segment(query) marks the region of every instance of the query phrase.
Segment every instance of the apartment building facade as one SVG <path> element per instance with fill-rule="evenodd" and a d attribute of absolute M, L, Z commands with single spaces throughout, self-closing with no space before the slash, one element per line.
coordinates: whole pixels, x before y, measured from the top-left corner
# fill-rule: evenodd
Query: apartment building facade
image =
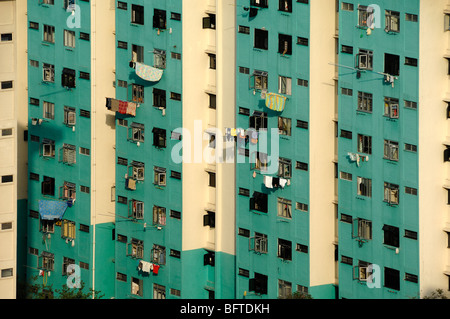
<path fill-rule="evenodd" d="M 0 125 L 0 198 L 2 203 L 0 209 L 0 240 L 2 244 L 0 251 L 0 299 L 14 299 L 16 295 L 16 282 L 19 277 L 18 273 L 22 271 L 23 261 L 18 253 L 23 247 L 17 240 L 17 236 L 21 231 L 21 224 L 19 219 L 26 211 L 27 186 L 26 179 L 26 165 L 27 151 L 25 139 L 26 135 L 26 70 L 26 36 L 25 19 L 26 5 L 16 1 L 0 1 L 0 54 L 1 58 L 0 73 L 0 102 L 1 106 Z"/>
<path fill-rule="evenodd" d="M 113 296 L 113 282 L 107 278 L 113 276 L 113 242 L 112 237 L 114 217 L 109 215 L 114 211 L 114 203 L 110 198 L 111 188 L 115 182 L 111 174 L 114 169 L 113 129 L 114 121 L 104 109 L 104 96 L 114 91 L 113 55 L 103 57 L 105 50 L 113 49 L 114 7 L 103 2 L 91 1 L 28 1 L 27 13 L 28 41 L 28 179 L 27 254 L 27 277 L 30 283 L 37 283 L 57 289 L 68 283 L 77 285 L 77 280 L 83 281 L 87 288 L 99 290 L 107 297 Z"/>
<path fill-rule="evenodd" d="M 429 294 L 437 288 L 448 290 L 448 213 L 446 183 L 447 169 L 442 157 L 446 147 L 447 126 L 445 112 L 448 75 L 445 56 L 448 43 L 448 1 L 388 1 L 366 2 L 340 1 L 339 12 L 339 41 L 337 47 L 339 58 L 338 98 L 339 104 L 337 131 L 339 150 L 339 194 L 338 198 L 339 228 L 339 298 L 415 298 Z"/>

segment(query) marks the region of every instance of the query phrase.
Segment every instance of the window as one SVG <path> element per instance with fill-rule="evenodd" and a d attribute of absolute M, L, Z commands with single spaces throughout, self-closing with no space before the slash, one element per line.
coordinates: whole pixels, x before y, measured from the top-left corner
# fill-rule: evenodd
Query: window
<path fill-rule="evenodd" d="M 341 130 L 340 138 L 341 137 L 349 139 L 352 139 L 352 132 L 350 131 L 345 130 Z"/>
<path fill-rule="evenodd" d="M 44 101 L 43 104 L 43 117 L 44 119 L 48 119 L 53 120 L 54 118 L 55 104 L 53 103 L 48 102 Z"/>
<path fill-rule="evenodd" d="M 374 21 L 374 9 L 371 7 L 359 5 L 358 8 L 358 26 L 366 28 L 368 27 L 372 27 L 372 25 Z"/>
<path fill-rule="evenodd" d="M 385 12 L 385 31 L 388 32 L 400 32 L 400 13 L 395 11 L 387 10 Z"/>
<path fill-rule="evenodd" d="M 415 283 L 418 283 L 418 276 L 416 275 L 411 274 L 407 273 L 405 273 L 405 275 L 404 280 L 407 281 Z"/>
<path fill-rule="evenodd" d="M 216 54 L 208 54 L 209 60 L 209 69 L 214 69 L 215 71 L 216 67 Z"/>
<path fill-rule="evenodd" d="M 44 27 L 43 40 L 44 42 L 53 43 L 55 42 L 55 28 L 54 26 L 46 25 L 44 23 Z"/>
<path fill-rule="evenodd" d="M 405 65 L 407 65 L 417 67 L 418 65 L 418 60 L 415 58 L 405 57 Z"/>
<path fill-rule="evenodd" d="M 71 258 L 65 257 L 63 257 L 63 264 L 62 271 L 62 275 L 70 275 L 75 271 L 74 268 L 70 274 L 68 271 L 68 266 L 71 265 L 75 264 L 75 260 Z"/>
<path fill-rule="evenodd" d="M 405 16 L 405 20 L 408 21 L 413 22 L 417 22 L 418 20 L 418 15 L 414 14 L 412 14 L 406 13 Z"/>
<path fill-rule="evenodd" d="M 259 29 L 255 29 L 255 35 L 254 44 L 254 48 L 266 50 L 268 50 L 268 32 L 267 30 Z"/>
<path fill-rule="evenodd" d="M 131 294 L 134 295 L 142 297 L 143 295 L 143 280 L 141 279 L 136 278 L 132 277 L 131 284 Z"/>
<path fill-rule="evenodd" d="M 67 199 L 75 200 L 76 198 L 76 185 L 73 183 L 67 182 L 65 181 L 63 185 L 63 186 L 60 187 L 60 193 L 59 195 L 60 199 L 69 200 Z"/>
<path fill-rule="evenodd" d="M 350 173 L 345 172 L 341 171 L 340 174 L 340 179 L 348 181 L 352 181 L 352 174 Z"/>
<path fill-rule="evenodd" d="M 278 251 L 277 256 L 282 259 L 285 260 L 292 260 L 292 243 L 293 242 L 278 238 Z"/>
<path fill-rule="evenodd" d="M 278 298 L 283 299 L 287 298 L 291 296 L 292 296 L 292 284 L 293 283 L 282 280 L 278 280 Z"/>
<path fill-rule="evenodd" d="M 369 197 L 371 197 L 372 191 L 372 183 L 371 179 L 361 177 L 357 177 L 357 195 Z"/>
<path fill-rule="evenodd" d="M 254 88 L 256 90 L 267 90 L 268 84 L 268 73 L 264 71 L 261 71 L 255 70 L 250 78 L 250 88 Z"/>
<path fill-rule="evenodd" d="M 302 211 L 307 212 L 308 210 L 308 205 L 304 203 L 296 202 L 296 209 Z"/>
<path fill-rule="evenodd" d="M 166 29 L 167 27 L 166 15 L 166 11 L 157 9 L 154 9 L 153 23 L 153 27 L 155 28 L 162 29 Z"/>
<path fill-rule="evenodd" d="M 408 194 L 413 195 L 417 195 L 417 190 L 416 188 L 406 187 L 405 188 L 405 193 Z"/>
<path fill-rule="evenodd" d="M 132 238 L 130 243 L 127 244 L 127 256 L 131 256 L 133 258 L 139 258 L 137 259 L 143 258 L 144 252 L 144 242 L 141 240 L 137 240 L 139 239 Z"/>
<path fill-rule="evenodd" d="M 137 24 L 144 25 L 144 7 L 139 5 L 132 4 L 131 17 L 131 23 Z"/>
<path fill-rule="evenodd" d="M 309 83 L 309 81 L 304 79 L 297 79 L 297 85 L 305 87 L 308 87 Z"/>
<path fill-rule="evenodd" d="M 166 169 L 161 167 L 156 167 L 155 165 L 154 170 L 154 184 L 160 186 L 166 186 Z"/>
<path fill-rule="evenodd" d="M 173 92 L 171 92 L 170 95 L 170 99 L 177 101 L 181 101 L 181 94 Z"/>
<path fill-rule="evenodd" d="M 166 299 L 166 290 L 165 286 L 164 286 L 154 283 L 153 286 L 153 299 Z"/>
<path fill-rule="evenodd" d="M 11 89 L 13 88 L 13 81 L 2 81 L 1 84 L 1 88 L 2 90 Z"/>
<path fill-rule="evenodd" d="M 358 103 L 357 110 L 360 111 L 368 112 L 372 113 L 373 105 L 373 95 L 370 93 L 362 92 L 358 92 Z"/>
<path fill-rule="evenodd" d="M 63 144 L 63 146 L 60 152 L 62 151 L 62 162 L 65 164 L 71 165 L 76 163 L 76 146 L 68 144 Z M 60 161 L 61 159 L 61 152 L 60 154 Z"/>
<path fill-rule="evenodd" d="M 3 232 L 3 230 L 8 230 L 12 229 L 12 228 L 13 223 L 11 222 L 4 222 L 6 223 L 1 223 L 1 228 L 0 228 Z"/>
<path fill-rule="evenodd" d="M 55 156 L 55 142 L 52 140 L 47 139 L 43 139 L 42 144 L 42 151 L 41 155 L 45 158 L 54 158 Z"/>
<path fill-rule="evenodd" d="M 151 261 L 160 265 L 165 265 L 166 249 L 165 247 L 155 244 L 153 245 Z"/>
<path fill-rule="evenodd" d="M 127 4 L 126 2 L 118 1 L 117 6 L 118 9 L 127 10 Z"/>
<path fill-rule="evenodd" d="M 400 271 L 386 267 L 384 269 L 384 287 L 396 290 L 400 290 Z"/>
<path fill-rule="evenodd" d="M 55 72 L 54 65 L 43 63 L 43 81 L 46 82 L 54 82 L 55 74 Z"/>
<path fill-rule="evenodd" d="M 64 30 L 64 46 L 74 48 L 75 46 L 75 33 L 74 31 Z"/>
<path fill-rule="evenodd" d="M 208 14 L 208 16 L 207 17 L 203 17 L 203 29 L 216 29 L 216 15 L 214 14 Z"/>
<path fill-rule="evenodd" d="M 308 122 L 300 120 L 297 120 L 297 125 L 295 125 L 299 128 L 308 129 Z"/>
<path fill-rule="evenodd" d="M 342 45 L 341 48 L 341 52 L 344 53 L 353 54 L 353 48 L 352 46 Z"/>
<path fill-rule="evenodd" d="M 292 0 L 279 0 L 279 10 L 285 12 L 292 12 Z"/>
<path fill-rule="evenodd" d="M 154 206 L 153 209 L 153 225 L 164 226 L 166 225 L 166 208 L 158 206 Z"/>
<path fill-rule="evenodd" d="M 308 253 L 308 246 L 306 245 L 301 244 L 297 243 L 296 246 L 296 251 L 304 253 Z"/>
<path fill-rule="evenodd" d="M 268 0 L 250 0 L 250 5 L 253 6 L 265 8 L 269 7 L 268 6 Z"/>
<path fill-rule="evenodd" d="M 397 185 L 385 182 L 384 185 L 384 201 L 390 204 L 391 205 L 398 205 L 399 203 L 399 186 Z"/>
<path fill-rule="evenodd" d="M 164 148 L 166 147 L 166 130 L 164 129 L 157 128 L 153 128 L 152 133 L 153 131 L 153 145 L 157 147 Z"/>
<path fill-rule="evenodd" d="M 372 221 L 367 220 L 359 218 L 358 218 L 356 223 L 354 225 L 358 228 L 354 231 L 353 237 L 356 237 L 360 239 L 367 240 L 371 240 L 372 238 Z"/>
<path fill-rule="evenodd" d="M 144 142 L 145 138 L 144 137 L 145 129 L 144 124 L 136 123 L 133 122 L 129 130 L 129 135 L 130 133 L 129 139 L 130 139 L 135 142 Z"/>
<path fill-rule="evenodd" d="M 90 39 L 90 34 L 88 33 L 80 32 L 79 38 L 83 40 L 85 40 L 89 41 Z"/>
<path fill-rule="evenodd" d="M 64 68 L 62 74 L 62 82 L 61 80 L 62 86 L 69 88 L 75 88 L 76 86 L 76 77 L 75 70 L 66 68 Z"/>
<path fill-rule="evenodd" d="M 394 161 L 398 161 L 399 159 L 399 147 L 398 142 L 396 142 L 388 140 L 384 140 L 384 158 L 390 160 Z"/>
<path fill-rule="evenodd" d="M 136 84 L 132 84 L 132 101 L 138 103 L 143 103 L 144 101 L 144 87 L 140 85 Z"/>
<path fill-rule="evenodd" d="M 181 60 L 181 53 L 171 52 L 171 58 L 178 60 Z"/>
<path fill-rule="evenodd" d="M 266 171 L 268 163 L 267 153 L 255 152 L 254 153 L 253 151 L 252 156 L 250 163 L 251 169 L 254 170 Z"/>
<path fill-rule="evenodd" d="M 173 218 L 177 219 L 181 219 L 181 212 L 172 210 L 170 212 L 170 217 Z"/>
<path fill-rule="evenodd" d="M 358 54 L 356 55 L 356 59 L 357 65 L 356 63 L 356 68 L 363 70 L 372 70 L 373 68 L 373 51 L 362 49 L 360 49 Z"/>
<path fill-rule="evenodd" d="M 68 126 L 74 126 L 76 123 L 76 113 L 75 108 L 64 106 L 64 124 Z"/>
<path fill-rule="evenodd" d="M 267 194 L 262 193 L 254 191 L 253 195 L 254 196 L 250 198 L 250 210 L 254 210 L 262 212 L 267 213 L 268 209 L 268 198 Z"/>
<path fill-rule="evenodd" d="M 418 238 L 418 236 L 417 232 L 408 230 L 405 230 L 404 237 L 407 238 L 417 240 Z"/>
<path fill-rule="evenodd" d="M 154 49 L 153 54 L 154 52 L 154 66 L 155 68 L 164 69 L 166 68 L 166 51 L 164 50 Z"/>
<path fill-rule="evenodd" d="M 179 13 L 171 12 L 171 19 L 174 20 L 181 21 L 181 14 Z"/>
<path fill-rule="evenodd" d="M 341 214 L 341 218 L 340 221 L 347 223 L 348 223 L 352 224 L 353 222 L 352 216 L 345 214 Z"/>
<path fill-rule="evenodd" d="M 250 34 L 250 28 L 247 26 L 245 26 L 239 25 L 238 32 L 244 34 Z"/>
<path fill-rule="evenodd" d="M 211 228 L 215 228 L 215 212 L 209 211 L 208 210 L 204 216 L 203 214 L 203 226 L 210 226 Z"/>
<path fill-rule="evenodd" d="M 165 109 L 166 107 L 166 92 L 167 91 L 155 88 L 153 90 L 153 106 L 159 108 L 161 108 Z"/>
<path fill-rule="evenodd" d="M 289 200 L 282 198 L 278 198 L 277 205 L 277 214 L 278 216 L 291 219 L 292 217 L 292 212 L 291 214 L 292 208 L 291 200 Z"/>
<path fill-rule="evenodd" d="M 309 44 L 309 39 L 304 37 L 297 37 L 297 44 L 299 45 L 308 46 Z"/>
<path fill-rule="evenodd" d="M 216 187 L 216 173 L 212 172 L 207 172 L 208 174 L 208 186 L 211 187 Z"/>
<path fill-rule="evenodd" d="M 40 231 L 44 233 L 54 233 L 55 221 L 53 220 L 46 220 L 40 219 Z M 38 212 L 37 212 L 38 214 L 40 213 Z"/>
<path fill-rule="evenodd" d="M 385 96 L 384 103 L 384 116 L 388 116 L 390 118 L 399 118 L 399 100 L 394 98 L 386 97 Z"/>
<path fill-rule="evenodd" d="M 83 155 L 89 156 L 90 154 L 90 149 L 82 147 L 79 148 L 79 153 Z"/>
<path fill-rule="evenodd" d="M 54 254 L 47 252 L 43 251 L 41 254 L 38 258 L 38 268 L 45 271 L 53 271 L 54 269 Z"/>
<path fill-rule="evenodd" d="M 291 89 L 292 87 L 292 79 L 288 77 L 283 76 L 279 76 L 279 80 L 278 93 L 282 94 L 291 95 L 292 93 Z"/>
<path fill-rule="evenodd" d="M 144 47 L 142 46 L 132 44 L 132 61 L 134 62 L 143 63 L 144 61 Z"/>
<path fill-rule="evenodd" d="M 384 225 L 382 229 L 384 232 L 384 244 L 387 245 L 395 247 L 399 247 L 399 228 L 397 227 L 392 226 L 388 225 Z"/>
<path fill-rule="evenodd" d="M 267 288 L 268 278 L 266 275 L 258 274 L 260 273 L 255 273 L 253 278 L 249 280 L 249 289 L 247 290 L 255 292 L 257 294 L 267 294 Z"/>
<path fill-rule="evenodd" d="M 417 146 L 415 145 L 405 143 L 405 151 L 416 152 L 417 152 Z"/>
<path fill-rule="evenodd" d="M 346 256 L 341 256 L 341 263 L 347 264 L 349 265 L 353 265 L 353 258 Z"/>
<path fill-rule="evenodd" d="M 77 0 L 64 0 L 64 8 L 67 9 L 68 9 L 74 6 L 76 1 Z"/>
<path fill-rule="evenodd" d="M 395 76 L 399 76 L 400 66 L 400 56 L 396 55 L 385 53 L 385 58 L 384 73 Z"/>
<path fill-rule="evenodd" d="M 139 181 L 143 181 L 145 176 L 145 164 L 141 162 L 133 161 L 132 160 L 131 165 L 129 168 L 129 175 L 132 176 L 133 179 Z"/>
<path fill-rule="evenodd" d="M 13 38 L 12 33 L 3 33 L 5 34 L 1 34 L 1 42 L 7 42 L 12 41 Z"/>
<path fill-rule="evenodd" d="M 80 110 L 80 115 L 81 117 L 90 118 L 90 111 L 85 110 L 81 109 Z"/>
<path fill-rule="evenodd" d="M 42 195 L 47 195 L 54 196 L 55 192 L 55 180 L 56 179 L 46 176 L 43 177 L 43 181 L 41 184 L 41 191 Z"/>
<path fill-rule="evenodd" d="M 354 5 L 351 3 L 347 3 L 343 2 L 342 5 L 342 10 L 345 11 L 354 11 Z"/>
<path fill-rule="evenodd" d="M 278 53 L 279 53 L 283 55 L 292 55 L 292 36 L 283 34 L 279 34 L 278 37 Z M 282 1 L 284 0 L 279 0 Z"/>
<path fill-rule="evenodd" d="M 292 169 L 292 164 L 290 159 L 280 158 L 279 159 L 279 165 L 278 172 L 278 176 L 284 178 L 290 178 L 292 177 L 291 173 Z"/>
<path fill-rule="evenodd" d="M 296 161 L 296 165 L 295 168 L 300 170 L 307 171 L 308 171 L 308 163 L 307 163 Z"/>
<path fill-rule="evenodd" d="M 368 154 L 370 155 L 372 151 L 372 138 L 373 137 L 360 134 L 358 134 L 358 152 Z"/>
<path fill-rule="evenodd" d="M 129 202 L 129 217 L 134 219 L 141 220 L 144 218 L 144 202 L 138 200 L 134 200 L 134 199 Z"/>

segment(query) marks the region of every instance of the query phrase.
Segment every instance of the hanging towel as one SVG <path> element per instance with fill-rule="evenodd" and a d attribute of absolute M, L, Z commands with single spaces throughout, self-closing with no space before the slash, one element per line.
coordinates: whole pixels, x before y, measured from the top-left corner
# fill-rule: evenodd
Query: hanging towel
<path fill-rule="evenodd" d="M 128 104 L 126 114 L 134 116 L 136 116 L 136 108 L 137 104 L 133 102 L 128 102 Z"/>
<path fill-rule="evenodd" d="M 281 187 L 284 188 L 287 182 L 287 180 L 283 178 L 280 178 L 279 182 Z"/>
<path fill-rule="evenodd" d="M 119 101 L 119 107 L 118 112 L 121 114 L 126 114 L 128 106 L 128 102 L 124 101 Z"/>
<path fill-rule="evenodd" d="M 148 273 L 150 273 L 150 269 L 152 264 L 150 262 L 142 261 L 141 260 L 142 267 L 142 271 Z"/>
<path fill-rule="evenodd" d="M 119 107 L 120 101 L 115 99 L 111 99 L 111 106 L 110 110 L 114 112 L 118 112 L 119 111 Z"/>
<path fill-rule="evenodd" d="M 135 67 L 136 75 L 145 80 L 148 81 L 156 82 L 160 80 L 163 74 L 163 70 L 150 66 L 136 62 Z"/>
<path fill-rule="evenodd" d="M 272 177 L 270 176 L 264 176 L 264 184 L 266 188 L 270 188 L 271 189 L 273 188 L 272 181 Z"/>
<path fill-rule="evenodd" d="M 153 264 L 153 272 L 156 276 L 157 275 L 159 270 L 160 266 L 155 264 L 154 266 Z"/>
<path fill-rule="evenodd" d="M 287 98 L 281 95 L 273 93 L 268 92 L 266 95 L 266 107 L 272 110 L 280 112 L 284 110 Z"/>

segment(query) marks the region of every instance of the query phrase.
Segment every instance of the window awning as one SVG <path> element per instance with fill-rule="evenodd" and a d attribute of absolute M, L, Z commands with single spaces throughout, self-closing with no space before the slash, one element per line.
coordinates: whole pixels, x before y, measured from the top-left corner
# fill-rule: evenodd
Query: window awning
<path fill-rule="evenodd" d="M 135 64 L 135 71 L 137 76 L 144 80 L 154 82 L 158 82 L 161 78 L 163 74 L 163 70 L 137 62 Z"/>
<path fill-rule="evenodd" d="M 67 202 L 56 201 L 46 200 L 39 200 L 39 212 L 42 220 L 58 220 L 62 218 L 68 206 Z"/>

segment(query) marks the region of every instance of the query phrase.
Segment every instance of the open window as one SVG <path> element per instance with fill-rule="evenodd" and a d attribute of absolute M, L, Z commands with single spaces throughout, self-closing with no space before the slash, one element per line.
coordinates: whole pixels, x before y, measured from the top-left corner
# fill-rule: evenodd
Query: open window
<path fill-rule="evenodd" d="M 358 101 L 357 110 L 360 111 L 372 113 L 373 107 L 373 95 L 370 93 L 363 92 L 359 91 L 358 94 Z"/>
<path fill-rule="evenodd" d="M 395 11 L 390 10 L 386 10 L 385 13 L 385 31 L 388 32 L 400 32 L 400 13 Z"/>
<path fill-rule="evenodd" d="M 161 226 L 165 226 L 166 224 L 166 208 L 158 206 L 155 205 L 153 208 L 153 225 Z"/>
<path fill-rule="evenodd" d="M 282 259 L 285 260 L 292 260 L 292 242 L 290 241 L 278 238 L 278 250 L 277 257 Z"/>
<path fill-rule="evenodd" d="M 64 106 L 64 124 L 68 126 L 72 126 L 76 125 L 76 112 L 75 108 L 66 106 Z"/>
<path fill-rule="evenodd" d="M 134 200 L 129 201 L 129 215 L 128 217 L 138 220 L 142 220 L 144 217 L 144 202 L 137 200 L 136 200 L 132 199 Z"/>
<path fill-rule="evenodd" d="M 259 29 L 255 29 L 254 48 L 266 50 L 268 50 L 268 32 L 267 30 Z"/>
<path fill-rule="evenodd" d="M 395 247 L 399 247 L 399 228 L 394 226 L 386 225 L 384 225 L 382 229 L 384 232 L 384 244 L 387 245 Z"/>
<path fill-rule="evenodd" d="M 367 178 L 359 177 L 358 175 L 357 180 L 357 195 L 369 197 L 371 197 L 372 193 L 372 180 Z"/>
<path fill-rule="evenodd" d="M 130 257 L 135 258 L 139 259 L 143 258 L 144 252 L 144 242 L 141 240 L 137 240 L 139 239 L 132 238 L 130 243 L 127 243 L 127 253 L 126 251 L 127 256 L 132 256 Z"/>
<path fill-rule="evenodd" d="M 278 39 L 278 53 L 282 54 L 283 55 L 292 55 L 292 37 L 291 35 L 279 34 Z"/>
<path fill-rule="evenodd" d="M 266 8 L 268 7 L 268 0 L 250 0 L 250 5 L 253 6 L 257 7 Z"/>
<path fill-rule="evenodd" d="M 292 295 L 292 283 L 284 280 L 280 280 L 279 278 L 278 283 L 278 298 L 282 299 L 286 299 L 291 297 Z"/>
<path fill-rule="evenodd" d="M 356 56 L 356 65 L 355 67 L 361 70 L 373 70 L 373 51 L 364 49 L 360 49 L 358 54 Z"/>
<path fill-rule="evenodd" d="M 134 295 L 142 297 L 143 295 L 143 280 L 141 279 L 132 277 L 131 280 L 131 295 Z"/>
<path fill-rule="evenodd" d="M 75 88 L 76 86 L 76 74 L 75 70 L 66 68 L 64 68 L 62 74 L 62 78 L 61 83 L 62 81 L 62 86 L 69 88 Z"/>
<path fill-rule="evenodd" d="M 132 176 L 133 179 L 137 181 L 144 181 L 145 175 L 145 164 L 141 162 L 136 161 L 132 161 L 131 164 L 128 169 L 129 169 L 129 176 Z"/>
<path fill-rule="evenodd" d="M 399 159 L 399 146 L 398 142 L 388 140 L 384 140 L 384 158 L 390 160 L 394 161 L 398 161 Z"/>
<path fill-rule="evenodd" d="M 203 17 L 203 29 L 216 29 L 216 15 L 211 13 L 211 15 L 209 12 L 207 17 Z"/>
<path fill-rule="evenodd" d="M 370 136 L 359 134 L 358 135 L 358 145 L 357 149 L 359 153 L 371 154 L 372 148 L 372 137 Z"/>
<path fill-rule="evenodd" d="M 399 100 L 395 98 L 385 97 L 384 102 L 384 116 L 386 116 L 394 119 L 399 118 Z"/>
<path fill-rule="evenodd" d="M 261 129 L 266 129 L 268 128 L 268 124 L 267 113 L 258 111 L 254 111 L 252 115 L 249 118 L 249 128 L 252 128 L 258 131 Z"/>
<path fill-rule="evenodd" d="M 63 185 L 59 189 L 59 198 L 65 200 L 70 200 L 74 201 L 76 198 L 76 184 L 69 182 L 65 181 Z"/>
<path fill-rule="evenodd" d="M 385 52 L 385 56 L 384 73 L 394 76 L 398 76 L 400 72 L 400 57 L 401 56 L 392 54 L 386 53 Z"/>
<path fill-rule="evenodd" d="M 55 262 L 54 258 L 54 254 L 49 252 L 43 251 L 39 257 L 38 258 L 38 267 L 40 270 L 49 271 L 53 271 L 54 269 L 54 262 Z"/>
<path fill-rule="evenodd" d="M 142 46 L 132 44 L 132 61 L 134 62 L 143 63 L 144 61 L 144 47 Z"/>
<path fill-rule="evenodd" d="M 55 179 L 51 177 L 45 176 L 43 177 L 43 181 L 41 185 L 41 191 L 42 195 L 46 195 L 53 196 L 55 195 Z"/>
<path fill-rule="evenodd" d="M 144 140 L 145 127 L 144 124 L 132 122 L 131 126 L 128 131 L 128 139 L 133 141 L 136 142 L 144 142 L 145 138 Z"/>
<path fill-rule="evenodd" d="M 254 151 L 251 155 L 250 162 L 250 168 L 253 170 L 258 170 L 263 172 L 267 170 L 268 164 L 268 158 L 267 153 L 255 152 Z"/>
<path fill-rule="evenodd" d="M 278 124 L 279 134 L 282 135 L 291 136 L 291 120 L 290 118 L 278 117 Z"/>
<path fill-rule="evenodd" d="M 249 82 L 250 80 L 249 86 L 251 89 L 260 90 L 262 91 L 267 90 L 268 86 L 268 72 L 263 71 L 255 70 L 251 76 L 250 75 Z"/>
<path fill-rule="evenodd" d="M 132 4 L 131 13 L 131 23 L 136 24 L 144 25 L 144 6 Z"/>
<path fill-rule="evenodd" d="M 399 203 L 399 185 L 397 185 L 385 182 L 384 185 L 384 201 L 390 204 L 391 205 L 398 205 Z"/>
<path fill-rule="evenodd" d="M 384 287 L 396 290 L 400 290 L 400 271 L 392 268 L 385 267 L 384 270 Z"/>
<path fill-rule="evenodd" d="M 166 130 L 164 129 L 157 128 L 153 128 L 152 133 L 153 131 L 153 145 L 157 147 L 164 148 L 166 147 Z"/>
<path fill-rule="evenodd" d="M 207 250 L 207 252 L 208 253 L 204 254 L 204 266 L 208 265 L 215 266 L 215 253 L 216 252 Z"/>
<path fill-rule="evenodd" d="M 166 11 L 164 10 L 154 9 L 153 23 L 153 27 L 159 29 L 166 29 L 167 27 L 167 22 Z"/>
<path fill-rule="evenodd" d="M 374 20 L 374 8 L 371 6 L 358 5 L 358 26 L 364 28 L 371 28 L 373 25 L 375 21 Z"/>
<path fill-rule="evenodd" d="M 279 158 L 279 165 L 278 172 L 278 176 L 284 178 L 291 178 L 292 176 L 292 161 L 289 159 L 283 158 Z"/>
<path fill-rule="evenodd" d="M 156 68 L 161 69 L 165 69 L 166 67 L 166 50 L 154 49 L 153 53 L 154 55 L 154 62 L 153 66 Z"/>
<path fill-rule="evenodd" d="M 358 280 L 361 282 L 367 282 L 367 281 L 372 273 L 373 271 L 374 270 L 369 271 L 369 263 L 364 261 L 359 261 L 357 266 L 354 266 L 353 269 L 353 279 Z"/>
<path fill-rule="evenodd" d="M 267 213 L 268 211 L 268 195 L 263 193 L 257 192 L 255 191 L 250 199 L 250 210 L 255 210 L 261 212 Z"/>
<path fill-rule="evenodd" d="M 360 218 L 358 218 L 353 221 L 352 238 L 357 238 L 361 240 L 371 240 L 372 238 L 372 221 Z"/>
<path fill-rule="evenodd" d="M 166 186 L 166 179 L 167 175 L 166 170 L 165 168 L 155 166 L 154 169 L 154 184 L 160 186 Z"/>
<path fill-rule="evenodd" d="M 283 76 L 279 76 L 279 82 L 278 89 L 278 93 L 282 94 L 291 95 L 292 93 L 292 79 L 289 77 Z"/>
<path fill-rule="evenodd" d="M 55 70 L 54 65 L 43 63 L 43 81 L 46 82 L 54 82 L 55 76 Z"/>
<path fill-rule="evenodd" d="M 144 103 L 144 86 L 136 84 L 132 84 L 131 87 L 131 98 L 132 102 L 140 103 Z"/>
<path fill-rule="evenodd" d="M 292 218 L 292 204 L 291 200 L 286 199 L 282 198 L 278 198 L 277 205 L 277 214 L 278 216 L 290 219 Z"/>
<path fill-rule="evenodd" d="M 166 107 L 166 91 L 161 89 L 153 88 L 153 106 L 161 109 L 165 109 Z"/>
<path fill-rule="evenodd" d="M 265 254 L 268 253 L 268 238 L 266 234 L 258 233 L 260 232 L 255 232 L 255 233 L 254 237 L 250 237 L 249 240 L 249 250 L 252 251 L 252 250 L 257 253 Z"/>
<path fill-rule="evenodd" d="M 41 149 L 42 153 L 40 154 L 44 157 L 49 158 L 54 158 L 55 156 L 55 141 L 53 140 L 47 139 L 43 139 L 41 145 Z"/>
<path fill-rule="evenodd" d="M 292 0 L 279 0 L 279 11 L 288 12 L 292 12 Z"/>
<path fill-rule="evenodd" d="M 203 226 L 208 226 L 211 228 L 215 228 L 215 212 L 211 211 L 206 211 L 206 213 L 203 217 Z"/>
<path fill-rule="evenodd" d="M 160 265 L 165 265 L 166 261 L 166 248 L 162 246 L 155 244 L 154 243 L 152 250 L 152 254 L 151 252 L 152 259 L 151 259 L 153 263 L 156 263 Z"/>
<path fill-rule="evenodd" d="M 70 275 L 76 270 L 72 270 L 72 272 L 69 272 L 68 270 L 68 266 L 72 264 L 75 264 L 75 260 L 71 258 L 65 257 L 63 259 L 62 275 L 68 276 L 66 275 Z"/>
<path fill-rule="evenodd" d="M 255 292 L 257 294 L 267 294 L 268 278 L 266 275 L 263 275 L 255 272 L 254 277 L 255 278 L 250 279 L 249 282 L 249 289 L 247 290 Z"/>
<path fill-rule="evenodd" d="M 48 220 L 40 219 L 40 231 L 46 234 L 49 233 L 54 233 L 55 221 L 53 220 Z"/>

